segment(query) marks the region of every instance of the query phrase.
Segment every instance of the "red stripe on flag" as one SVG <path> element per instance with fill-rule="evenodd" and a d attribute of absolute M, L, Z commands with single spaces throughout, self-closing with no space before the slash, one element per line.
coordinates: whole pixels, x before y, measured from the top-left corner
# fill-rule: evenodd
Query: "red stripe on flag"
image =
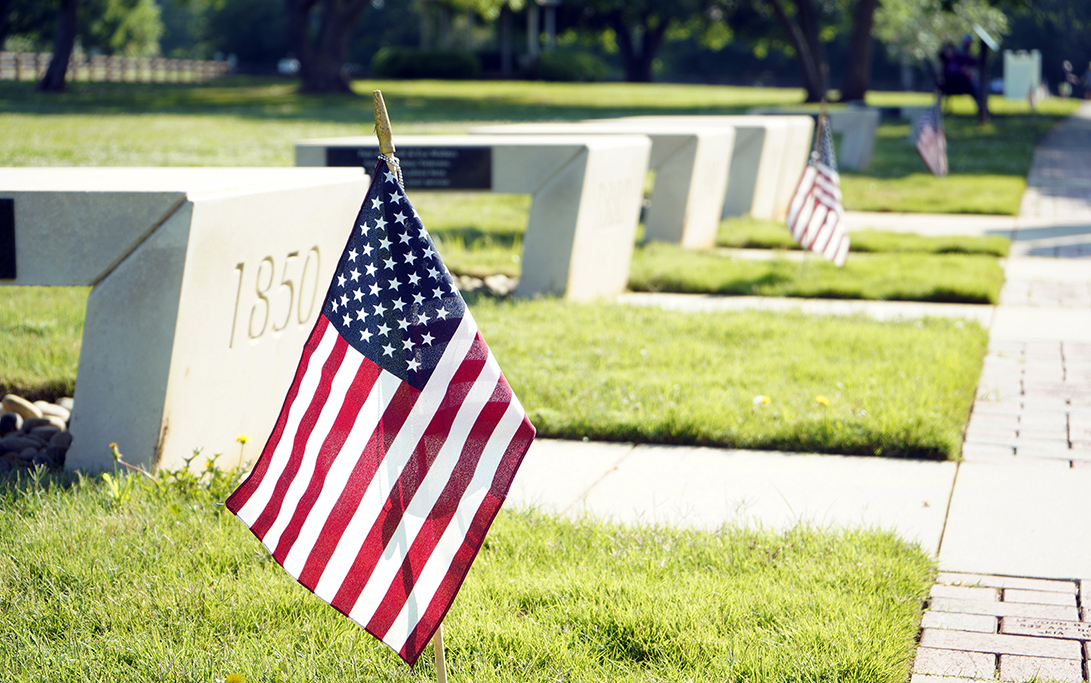
<path fill-rule="evenodd" d="M 371 576 L 377 558 L 383 554 L 391 540 L 391 536 L 400 524 L 405 511 L 446 440 L 467 393 L 481 372 L 488 358 L 488 350 L 479 332 L 448 385 L 445 396 L 398 478 L 393 485 L 382 510 L 375 520 L 345 578 L 330 604 L 348 615 Z"/>
<path fill-rule="evenodd" d="M 498 383 L 486 405 L 479 414 L 468 436 L 453 472 L 428 515 L 427 533 L 423 527 L 404 558 L 398 575 L 402 581 L 395 580 L 390 586 L 366 627 L 369 632 L 381 638 L 387 633 L 391 624 L 401 611 L 421 573 L 456 511 L 460 500 L 473 479 L 473 475 L 489 438 L 509 407 L 512 395 L 505 383 Z"/>
<path fill-rule="evenodd" d="M 524 417 L 523 421 L 501 461 L 514 461 L 510 469 L 498 469 L 489 493 L 482 502 L 468 528 L 462 544 L 452 559 L 448 571 L 424 613 L 410 633 L 399 653 L 411 666 L 415 663 L 450 608 L 481 546 L 485 536 L 505 497 L 498 492 L 510 489 L 511 479 L 526 453 L 535 431 L 528 419 Z"/>
<path fill-rule="evenodd" d="M 273 554 L 282 565 L 325 484 L 330 467 L 336 459 L 350 433 L 353 425 L 381 373 L 381 369 L 368 359 L 364 358 L 354 380 L 344 396 L 344 402 L 327 437 L 320 448 L 316 458 L 315 467 L 307 487 L 300 499 L 292 516 L 283 533 Z M 340 481 L 332 484 L 339 485 Z"/>
<path fill-rule="evenodd" d="M 320 414 L 330 394 L 332 382 L 344 359 L 349 346 L 339 335 L 334 341 L 333 347 L 323 366 L 318 385 L 310 402 L 299 423 L 292 446 L 292 450 L 278 480 L 268 503 L 250 529 L 259 538 L 264 538 L 270 527 L 276 520 L 284 500 L 284 496 L 295 477 L 301 463 L 304 450 Z"/>
<path fill-rule="evenodd" d="M 401 383 L 360 456 L 339 497 L 322 529 L 298 579 L 305 586 L 313 591 L 326 567 L 371 480 L 375 475 L 392 442 L 408 417 L 420 393 L 407 384 Z"/>
<path fill-rule="evenodd" d="M 226 507 L 233 513 L 237 514 L 242 509 L 259 486 L 267 473 L 273 453 L 281 440 L 288 419 L 291 406 L 297 397 L 301 382 L 306 373 L 312 357 L 330 323 L 324 315 L 320 315 L 304 347 L 301 359 L 291 386 L 285 398 L 276 424 L 255 466 L 247 478 L 225 502 Z"/>

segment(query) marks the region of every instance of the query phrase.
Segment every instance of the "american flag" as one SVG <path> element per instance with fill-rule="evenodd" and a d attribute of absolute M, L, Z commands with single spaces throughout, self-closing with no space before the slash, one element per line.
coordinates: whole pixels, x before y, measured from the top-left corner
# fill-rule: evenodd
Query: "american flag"
<path fill-rule="evenodd" d="M 938 100 L 936 105 L 918 120 L 915 127 L 916 149 L 926 166 L 933 175 L 939 177 L 947 175 L 948 171 L 948 165 L 945 134 L 943 126 L 940 102 Z"/>
<path fill-rule="evenodd" d="M 791 202 L 787 218 L 787 224 L 795 240 L 805 248 L 821 254 L 839 266 L 844 265 L 849 249 L 849 239 L 845 225 L 841 194 L 831 133 L 827 117 L 823 113 L 819 118 L 816 144 Z"/>
<path fill-rule="evenodd" d="M 397 168 L 382 160 L 376 171 L 273 431 L 251 473 L 226 503 L 295 579 L 392 648 L 411 666 L 415 663 L 449 609 L 536 433 L 505 379 L 399 181 Z"/>

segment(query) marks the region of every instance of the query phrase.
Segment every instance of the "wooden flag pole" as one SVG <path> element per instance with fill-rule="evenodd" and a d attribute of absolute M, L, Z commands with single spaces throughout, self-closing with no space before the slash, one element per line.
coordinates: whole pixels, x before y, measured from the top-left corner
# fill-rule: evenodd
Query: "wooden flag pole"
<path fill-rule="evenodd" d="M 375 129 L 379 142 L 380 150 L 380 154 L 390 156 L 396 151 L 392 140 L 392 132 L 388 114 L 381 91 L 373 90 L 375 125 Z"/>
<path fill-rule="evenodd" d="M 443 628 L 442 623 L 440 623 L 433 638 L 437 683 L 447 683 L 447 677 L 443 639 Z"/>

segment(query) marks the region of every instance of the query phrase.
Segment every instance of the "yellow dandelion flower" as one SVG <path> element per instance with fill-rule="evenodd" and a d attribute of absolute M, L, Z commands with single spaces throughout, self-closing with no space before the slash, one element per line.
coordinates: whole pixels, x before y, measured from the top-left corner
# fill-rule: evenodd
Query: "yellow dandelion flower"
<path fill-rule="evenodd" d="M 830 406 L 830 400 L 826 397 L 822 395 L 815 396 L 816 401 L 824 406 Z"/>
<path fill-rule="evenodd" d="M 237 436 L 236 441 L 241 444 L 244 444 L 248 442 L 250 438 L 247 434 L 241 434 Z"/>
<path fill-rule="evenodd" d="M 227 676 L 224 683 L 241 683 L 245 680 L 242 675 L 237 673 L 234 673 Z"/>

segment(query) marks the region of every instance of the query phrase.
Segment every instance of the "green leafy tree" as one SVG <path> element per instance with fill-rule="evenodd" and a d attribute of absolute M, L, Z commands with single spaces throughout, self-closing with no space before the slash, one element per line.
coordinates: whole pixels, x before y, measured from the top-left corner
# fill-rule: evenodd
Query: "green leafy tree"
<path fill-rule="evenodd" d="M 615 46 L 622 59 L 627 82 L 650 82 L 657 53 L 666 41 L 711 31 L 713 35 L 722 34 L 722 28 L 711 26 L 716 23 L 713 3 L 705 0 L 583 0 L 579 2 L 566 3 L 566 8 L 572 7 L 581 12 L 580 22 L 583 29 L 604 33 L 607 43 Z"/>
<path fill-rule="evenodd" d="M 0 39 L 18 35 L 40 49 L 52 35 L 52 60 L 38 87 L 44 91 L 59 91 L 64 89 L 68 62 L 78 42 L 84 50 L 135 56 L 152 55 L 158 53 L 158 38 L 162 31 L 158 5 L 152 0 L 53 0 L 49 2 L 38 0 L 0 0 Z"/>
<path fill-rule="evenodd" d="M 978 25 L 998 39 L 1009 32 L 1008 20 L 1003 11 L 986 0 L 961 0 L 956 4 L 951 4 L 945 0 L 885 0 L 876 13 L 875 34 L 886 47 L 892 59 L 923 64 L 934 71 L 938 66 L 938 55 L 943 45 L 948 42 L 958 44 L 960 37 L 970 31 L 974 25 Z"/>

